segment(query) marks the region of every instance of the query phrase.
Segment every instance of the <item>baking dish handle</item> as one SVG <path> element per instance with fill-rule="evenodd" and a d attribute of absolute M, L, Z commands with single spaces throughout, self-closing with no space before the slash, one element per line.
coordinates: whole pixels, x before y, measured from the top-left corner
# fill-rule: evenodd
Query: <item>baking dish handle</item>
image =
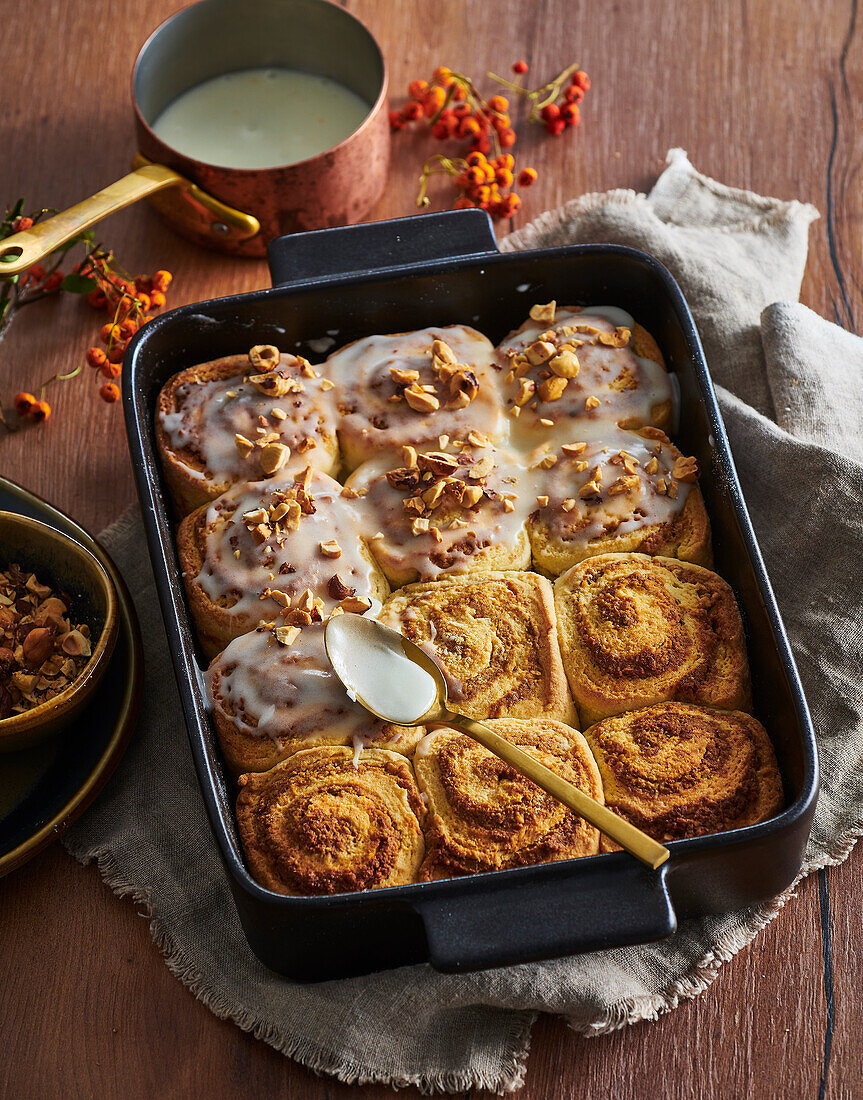
<path fill-rule="evenodd" d="M 414 903 L 424 921 L 431 963 L 436 969 L 447 972 L 495 967 L 518 961 L 551 958 L 661 939 L 673 933 L 678 925 L 666 885 L 667 864 L 655 871 L 622 854 L 600 857 L 603 862 L 573 870 L 572 864 L 559 864 L 560 874 L 539 886 L 535 883 L 503 883 L 498 887 L 452 898 L 445 894 Z M 508 880 L 520 872 L 507 872 Z"/>
<path fill-rule="evenodd" d="M 273 286 L 294 287 L 311 284 L 319 285 L 348 275 L 371 275 L 389 271 L 401 273 L 454 259 L 479 258 L 498 252 L 491 221 L 487 213 L 477 208 L 420 215 L 404 218 L 290 234 L 276 238 L 268 245 L 268 256 Z"/>

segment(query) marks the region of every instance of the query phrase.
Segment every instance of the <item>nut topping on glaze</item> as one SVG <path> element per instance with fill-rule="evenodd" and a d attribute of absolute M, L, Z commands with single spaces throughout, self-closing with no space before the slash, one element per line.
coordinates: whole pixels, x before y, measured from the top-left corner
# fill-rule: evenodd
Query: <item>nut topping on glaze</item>
<path fill-rule="evenodd" d="M 554 323 L 556 308 L 556 301 L 553 300 L 546 304 L 536 304 L 532 306 L 529 312 L 529 316 L 533 320 L 544 323 Z"/>
<path fill-rule="evenodd" d="M 251 365 L 259 371 L 270 371 L 279 365 L 280 359 L 280 352 L 278 348 L 272 345 L 256 345 L 250 349 L 248 354 Z"/>

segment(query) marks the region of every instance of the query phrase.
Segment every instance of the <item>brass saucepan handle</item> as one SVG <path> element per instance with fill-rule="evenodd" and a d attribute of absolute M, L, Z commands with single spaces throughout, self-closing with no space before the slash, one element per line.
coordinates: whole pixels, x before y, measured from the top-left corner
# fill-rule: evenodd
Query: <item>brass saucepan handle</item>
<path fill-rule="evenodd" d="M 467 734 L 590 823 L 642 862 L 655 869 L 666 861 L 670 854 L 667 848 L 615 814 L 574 785 L 552 771 L 526 752 L 481 723 L 457 714 L 450 714 L 446 720 L 433 725 L 447 725 Z"/>
<path fill-rule="evenodd" d="M 0 261 L 0 277 L 20 274 L 76 235 L 114 213 L 142 199 L 170 188 L 179 188 L 190 202 L 207 217 L 213 227 L 218 227 L 223 237 L 246 240 L 261 230 L 257 219 L 216 200 L 180 174 L 165 166 L 148 162 L 140 154 L 135 158 L 133 171 L 85 200 L 21 232 L 12 235 L 0 241 L 0 256 L 9 257 Z"/>

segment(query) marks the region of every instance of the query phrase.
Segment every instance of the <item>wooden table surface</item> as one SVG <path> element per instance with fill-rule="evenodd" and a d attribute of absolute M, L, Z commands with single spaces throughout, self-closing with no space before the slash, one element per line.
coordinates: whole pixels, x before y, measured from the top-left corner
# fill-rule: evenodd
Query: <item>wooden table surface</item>
<path fill-rule="evenodd" d="M 581 128 L 555 140 L 533 132 L 521 141 L 522 160 L 541 172 L 512 228 L 580 193 L 617 187 L 647 189 L 661 169 L 668 147 L 683 146 L 698 169 L 729 184 L 814 203 L 823 215 L 813 228 L 802 301 L 850 328 L 863 310 L 863 192 L 860 187 L 863 57 L 855 0 L 776 4 L 768 0 L 615 0 L 600 5 L 581 0 L 436 0 L 348 0 L 346 6 L 366 20 L 383 45 L 397 102 L 407 81 L 443 64 L 478 76 L 524 57 L 542 80 L 577 60 L 594 78 Z M 299 1099 L 391 1095 L 386 1087 L 354 1089 L 312 1074 L 205 1009 L 166 969 L 133 902 L 112 896 L 93 867 L 81 868 L 57 844 L 0 883 L 0 1020 L 3 1034 L 0 1093 L 4 1097 L 173 1097 L 288 1096 Z M 726 966 L 707 993 L 660 1020 L 588 1042 L 551 1017 L 540 1019 L 534 1033 L 524 1097 L 849 1097 L 863 1094 L 863 937 L 859 914 L 863 862 L 855 854 L 844 865 L 808 878 L 774 923 Z M 0 203 L 25 195 L 28 205 L 67 206 L 124 173 L 134 150 L 128 75 L 143 37 L 176 7 L 175 0 L 76 0 L 6 0 L 3 13 Z M 95 532 L 115 517 L 134 497 L 120 409 L 103 406 L 89 375 L 51 395 L 55 413 L 47 426 L 0 437 L 0 470 L 47 497 Z M 268 285 L 264 262 L 229 260 L 180 242 L 146 209 L 138 206 L 115 217 L 99 233 L 131 271 L 173 270 L 172 305 Z M 0 390 L 4 399 L 80 359 L 92 339 L 97 314 L 72 300 L 35 306 L 19 315 L 0 347 Z M 415 174 L 430 142 L 399 135 L 390 185 L 371 218 L 412 214 Z"/>

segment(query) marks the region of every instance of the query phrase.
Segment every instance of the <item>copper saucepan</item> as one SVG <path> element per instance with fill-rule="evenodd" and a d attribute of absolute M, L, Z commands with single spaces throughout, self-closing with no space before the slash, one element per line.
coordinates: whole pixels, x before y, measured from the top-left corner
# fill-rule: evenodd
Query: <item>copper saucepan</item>
<path fill-rule="evenodd" d="M 234 254 L 261 256 L 269 240 L 282 234 L 358 222 L 376 202 L 384 188 L 389 164 L 390 138 L 387 111 L 387 75 L 384 59 L 374 37 L 356 17 L 328 0 L 203 0 L 173 15 L 156 29 L 141 49 L 133 71 L 132 92 L 139 149 L 131 173 L 86 200 L 2 242 L 2 275 L 17 275 L 76 234 L 137 200 L 148 197 L 177 232 L 199 244 Z M 332 77 L 370 105 L 362 124 L 337 145 L 307 160 L 272 168 L 254 169 L 225 168 L 193 159 L 162 141 L 151 127 L 165 107 L 190 88 L 220 74 L 255 68 L 287 68 Z"/>

